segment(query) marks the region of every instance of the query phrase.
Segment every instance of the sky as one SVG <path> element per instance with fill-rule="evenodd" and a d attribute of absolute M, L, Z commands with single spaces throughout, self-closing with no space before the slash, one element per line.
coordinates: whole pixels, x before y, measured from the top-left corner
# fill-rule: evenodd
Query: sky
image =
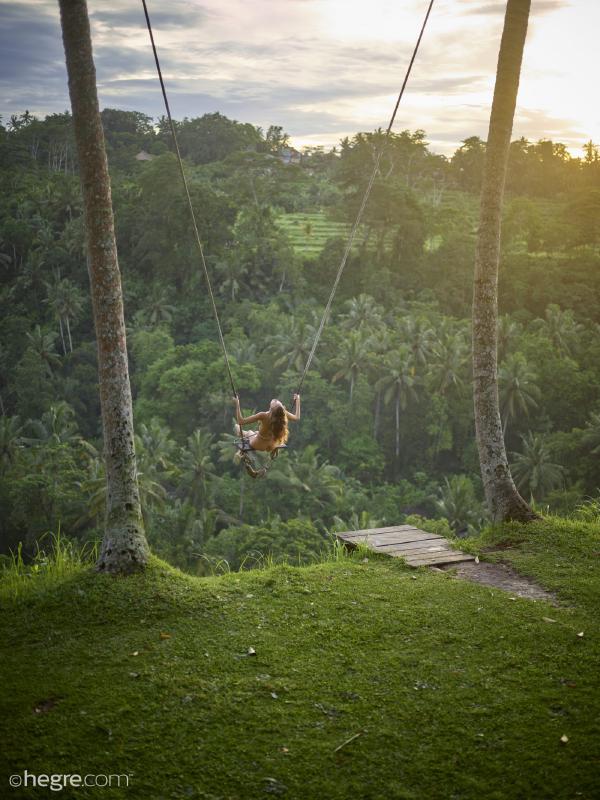
<path fill-rule="evenodd" d="M 314 145 L 335 146 L 345 135 L 386 126 L 428 4 L 422 0 L 147 0 L 173 114 L 177 119 L 218 111 L 229 117 L 262 126 L 282 125 L 296 147 Z M 424 129 L 433 151 L 450 155 L 465 138 L 476 135 L 486 138 L 505 3 L 501 0 L 436 0 L 394 129 Z M 586 140 L 600 141 L 600 104 L 598 98 L 600 0 L 533 0 L 512 138 L 549 138 L 564 142 L 576 156 Z M 69 109 L 57 0 L 0 0 L 0 114 L 4 120 L 27 109 L 38 116 Z M 140 111 L 156 118 L 164 112 L 140 0 L 88 0 L 101 106 Z"/>

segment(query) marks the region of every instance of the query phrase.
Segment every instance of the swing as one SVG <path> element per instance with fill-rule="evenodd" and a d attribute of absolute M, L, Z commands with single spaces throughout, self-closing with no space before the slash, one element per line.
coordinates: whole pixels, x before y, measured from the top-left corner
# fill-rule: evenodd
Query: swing
<path fill-rule="evenodd" d="M 326 322 L 343 272 L 380 166 L 381 159 L 391 132 L 432 8 L 434 0 L 429 0 L 427 11 L 414 49 L 382 143 L 377 152 L 374 161 L 374 166 L 355 220 L 353 225 L 326 305 L 295 394 L 299 394 L 309 369 Z M 186 177 L 160 65 L 148 11 L 146 0 L 142 0 L 143 8 L 168 120 L 197 245 L 211 303 L 230 384 L 234 395 L 238 396 L 234 381 L 205 257 Z M 240 440 L 235 443 L 242 462 L 248 474 L 254 478 L 264 478 L 281 449 L 287 449 L 287 445 L 281 445 L 270 451 L 268 463 L 263 466 L 258 466 L 256 452 L 244 436 L 240 424 Z"/>
<path fill-rule="evenodd" d="M 280 445 L 270 451 L 257 451 L 252 448 L 248 440 L 242 434 L 241 439 L 234 443 L 246 471 L 252 478 L 264 478 L 270 469 L 274 460 L 278 457 L 279 451 L 288 449 L 288 445 Z M 268 452 L 268 461 L 259 467 L 257 452 Z"/>

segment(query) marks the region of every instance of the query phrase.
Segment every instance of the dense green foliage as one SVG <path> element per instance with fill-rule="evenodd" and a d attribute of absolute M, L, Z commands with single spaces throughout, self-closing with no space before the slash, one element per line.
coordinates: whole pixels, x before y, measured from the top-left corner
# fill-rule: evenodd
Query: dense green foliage
<path fill-rule="evenodd" d="M 393 135 L 303 394 L 303 419 L 292 427 L 289 451 L 277 460 L 267 480 L 250 484 L 233 461 L 231 397 L 165 122 L 136 112 L 103 110 L 128 326 L 141 490 L 149 538 L 155 551 L 185 568 L 202 572 L 211 559 L 228 558 L 237 566 L 250 548 L 309 560 L 329 529 L 373 523 L 399 523 L 412 513 L 447 519 L 455 532 L 474 532 L 484 518 L 473 429 L 470 377 L 470 306 L 473 256 L 484 141 L 468 138 L 450 160 L 430 152 L 422 130 Z M 38 120 L 24 114 L 0 128 L 0 402 L 0 534 L 4 551 L 23 540 L 29 550 L 40 535 L 60 524 L 66 536 L 89 541 L 101 533 L 104 489 L 94 336 L 87 280 L 80 196 L 69 114 Z M 287 403 L 301 372 L 382 134 L 359 134 L 330 153 L 318 148 L 306 151 L 300 163 L 287 163 L 285 134 L 274 126 L 267 133 L 216 114 L 177 123 L 236 380 L 246 412 L 261 409 L 276 395 Z M 501 263 L 500 390 L 508 448 L 520 489 L 538 503 L 566 512 L 599 490 L 597 455 L 600 444 L 600 155 L 590 141 L 583 159 L 573 158 L 560 143 L 518 141 L 512 144 Z"/>
<path fill-rule="evenodd" d="M 597 797 L 600 790 L 598 661 L 600 580 L 595 555 L 600 545 L 598 525 L 550 518 L 531 526 L 487 532 L 485 540 L 513 544 L 501 554 L 557 592 L 557 607 L 421 568 L 416 571 L 387 556 L 348 556 L 298 569 L 285 565 L 200 579 L 180 572 L 153 557 L 146 573 L 121 580 L 94 573 L 61 549 L 36 571 L 29 568 L 0 585 L 0 633 L 5 649 L 0 732 L 12 747 L 3 749 L 5 774 L 119 774 L 128 776 L 128 787 L 63 790 L 64 797 L 262 798 L 271 794 L 291 798 L 377 798 L 431 800 L 494 798 L 498 800 Z M 36 798 L 43 790 L 11 789 L 14 796 Z M 480 539 L 468 542 L 479 553 Z"/>

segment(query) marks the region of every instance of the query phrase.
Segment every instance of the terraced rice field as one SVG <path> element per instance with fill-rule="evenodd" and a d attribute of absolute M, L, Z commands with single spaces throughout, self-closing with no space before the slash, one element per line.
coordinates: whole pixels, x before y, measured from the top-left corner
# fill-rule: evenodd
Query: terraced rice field
<path fill-rule="evenodd" d="M 298 212 L 280 216 L 277 220 L 277 224 L 286 232 L 294 249 L 300 254 L 307 257 L 317 257 L 321 252 L 327 240 L 334 237 L 347 237 L 349 232 L 349 226 L 344 223 L 333 221 L 327 218 L 324 212 Z"/>

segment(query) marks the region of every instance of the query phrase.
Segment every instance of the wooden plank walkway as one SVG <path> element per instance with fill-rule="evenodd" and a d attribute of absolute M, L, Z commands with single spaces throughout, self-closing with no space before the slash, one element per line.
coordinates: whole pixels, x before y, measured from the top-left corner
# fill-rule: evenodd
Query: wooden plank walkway
<path fill-rule="evenodd" d="M 375 552 L 384 553 L 394 557 L 404 558 L 410 566 L 432 566 L 458 562 L 474 561 L 474 557 L 451 547 L 450 543 L 444 538 L 435 534 L 428 533 L 409 525 L 396 526 L 366 530 L 341 532 L 335 535 L 348 546 L 354 548 L 360 541 Z"/>

